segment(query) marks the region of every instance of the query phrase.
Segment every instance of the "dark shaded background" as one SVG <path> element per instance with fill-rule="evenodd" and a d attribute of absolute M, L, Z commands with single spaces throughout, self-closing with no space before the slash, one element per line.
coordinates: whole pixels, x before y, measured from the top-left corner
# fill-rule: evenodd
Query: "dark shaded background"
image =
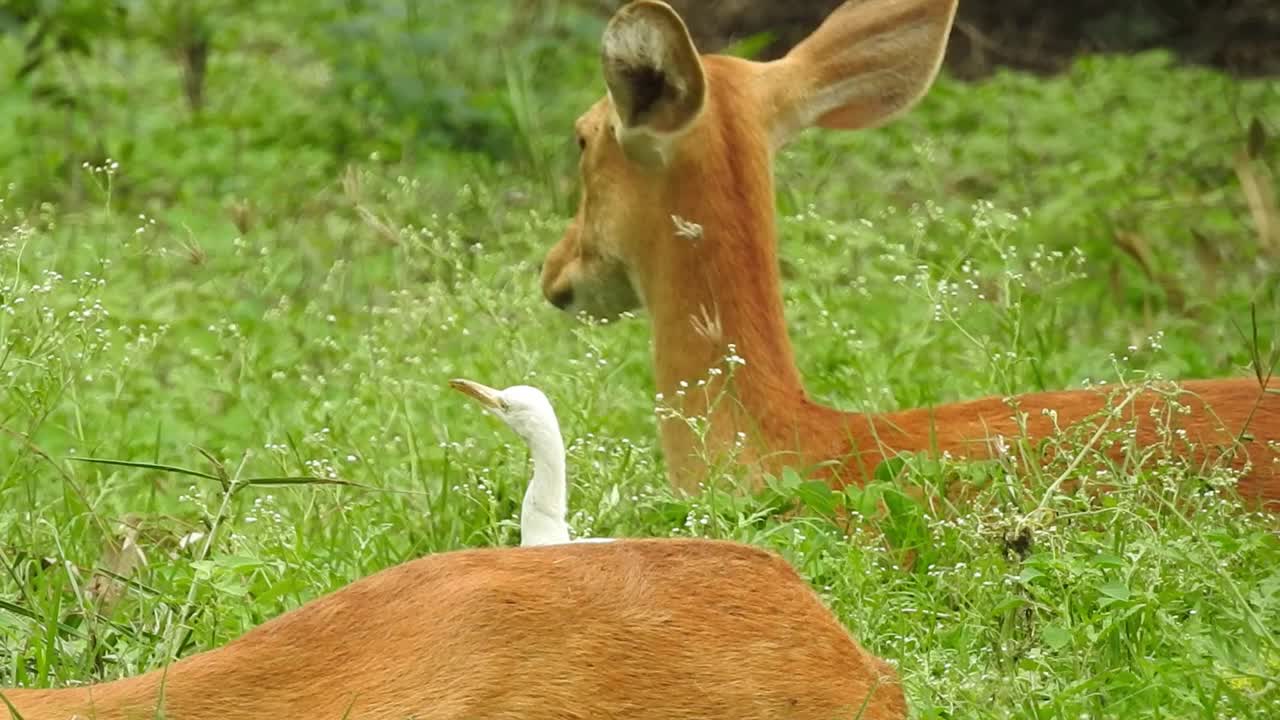
<path fill-rule="evenodd" d="M 1161 48 L 1169 49 L 1182 61 L 1210 66 L 1238 75 L 1272 75 L 1280 72 L 1280 3 L 1275 0 L 1081 0 L 1062 2 L 1039 0 L 961 0 L 946 62 L 949 69 L 960 78 L 979 78 L 1002 66 L 1047 74 L 1063 69 L 1075 55 L 1086 53 L 1122 53 Z M 713 52 L 735 42 L 767 31 L 772 36 L 757 57 L 765 59 L 778 57 L 813 30 L 842 0 L 668 0 L 684 17 L 701 49 Z M 597 0 L 593 4 L 606 14 L 626 2 L 621 0 Z"/>

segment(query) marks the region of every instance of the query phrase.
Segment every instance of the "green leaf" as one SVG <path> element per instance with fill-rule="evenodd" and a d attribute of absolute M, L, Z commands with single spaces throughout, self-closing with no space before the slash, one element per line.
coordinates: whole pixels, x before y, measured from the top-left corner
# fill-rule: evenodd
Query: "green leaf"
<path fill-rule="evenodd" d="M 1099 553 L 1091 558 L 1091 562 L 1096 565 L 1106 567 L 1122 567 L 1126 565 L 1124 559 L 1114 555 L 1106 553 Z"/>
<path fill-rule="evenodd" d="M 191 566 L 194 571 L 194 577 L 198 580 L 208 580 L 212 575 L 216 564 L 210 560 L 199 560 L 191 563 Z"/>
<path fill-rule="evenodd" d="M 1127 584 L 1120 580 L 1114 580 L 1106 582 L 1098 588 L 1102 594 L 1111 599 L 1118 601 L 1125 601 L 1129 599 L 1131 594 Z"/>
<path fill-rule="evenodd" d="M 1055 651 L 1061 649 L 1069 644 L 1072 639 L 1072 635 L 1070 631 L 1056 624 L 1048 624 L 1042 629 L 1040 634 L 1045 644 Z"/>
<path fill-rule="evenodd" d="M 1005 597 L 993 606 L 989 612 L 989 616 L 996 617 L 1004 615 L 1026 604 L 1025 598 L 1015 595 L 1011 595 Z"/>
<path fill-rule="evenodd" d="M 758 57 L 759 53 L 773 41 L 774 33 L 766 31 L 751 35 L 735 42 L 720 51 L 720 54 L 729 55 L 749 60 Z"/>
<path fill-rule="evenodd" d="M 795 494 L 800 501 L 810 508 L 824 514 L 833 514 L 838 504 L 838 497 L 824 481 L 808 481 L 803 483 L 796 489 Z"/>
<path fill-rule="evenodd" d="M 284 476 L 280 477 L 249 478 L 237 482 L 238 487 L 253 486 L 316 485 L 334 485 L 352 487 L 370 490 L 382 490 L 381 488 L 345 480 L 315 477 L 311 476 Z"/>
<path fill-rule="evenodd" d="M 88 463 L 148 469 L 203 478 L 221 482 L 217 476 L 195 470 L 175 466 L 155 463 L 98 458 L 80 457 L 70 457 L 69 460 Z"/>
<path fill-rule="evenodd" d="M 1025 567 L 1020 574 L 1019 578 L 1022 583 L 1029 583 L 1038 578 L 1045 576 L 1045 572 L 1033 567 Z"/>
<path fill-rule="evenodd" d="M 229 570 L 238 571 L 246 569 L 259 567 L 263 565 L 262 559 L 253 556 L 223 555 L 216 558 L 214 562 L 218 566 Z"/>
<path fill-rule="evenodd" d="M 786 490 L 793 491 L 799 488 L 804 482 L 803 478 L 791 467 L 784 467 L 779 480 L 779 486 Z"/>
<path fill-rule="evenodd" d="M 884 459 L 881 463 L 877 465 L 873 473 L 874 480 L 877 482 L 892 483 L 896 481 L 906 466 L 908 461 L 906 456 L 900 456 L 902 455 Z"/>
<path fill-rule="evenodd" d="M 857 506 L 860 513 L 865 517 L 874 517 L 878 510 L 883 493 L 883 486 L 877 483 L 873 483 L 865 488 L 861 494 L 860 501 Z"/>
<path fill-rule="evenodd" d="M 874 518 L 879 510 L 879 503 L 882 491 L 881 485 L 875 481 L 863 487 L 851 484 L 843 489 L 844 505 L 852 511 L 860 514 L 865 518 Z"/>
<path fill-rule="evenodd" d="M 44 620 L 31 611 L 17 604 L 4 600 L 0 600 L 0 609 L 28 619 L 44 625 Z M 69 634 L 78 637 L 84 637 L 84 633 L 77 628 L 71 626 L 59 621 L 56 626 L 65 634 Z"/>
<path fill-rule="evenodd" d="M 928 548 L 929 542 L 929 532 L 922 505 L 915 499 L 893 486 L 885 485 L 882 496 L 889 515 L 881 524 L 881 528 L 894 547 L 903 550 Z M 923 567 L 928 565 L 922 553 Z"/>

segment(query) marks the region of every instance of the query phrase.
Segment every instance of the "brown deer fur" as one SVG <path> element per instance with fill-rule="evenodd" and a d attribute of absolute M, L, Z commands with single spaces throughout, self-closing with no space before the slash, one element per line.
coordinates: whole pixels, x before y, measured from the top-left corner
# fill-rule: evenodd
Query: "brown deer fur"
<path fill-rule="evenodd" d="M 707 462 L 730 450 L 755 474 L 826 463 L 822 471 L 837 483 L 862 482 L 882 459 L 902 451 L 946 451 L 959 456 L 989 456 L 994 437 L 1023 437 L 1010 406 L 1001 397 L 874 415 L 841 412 L 813 402 L 806 393 L 794 359 L 782 308 L 774 218 L 773 155 L 788 139 L 807 126 L 855 129 L 882 123 L 912 106 L 934 80 L 955 10 L 956 0 L 862 0 L 841 5 L 818 30 L 781 60 L 765 63 L 696 53 L 678 16 L 662 2 L 638 0 L 620 10 L 604 31 L 603 61 L 609 93 L 577 120 L 583 193 L 577 216 L 543 263 L 542 288 L 549 301 L 568 311 L 609 318 L 641 306 L 651 315 L 656 388 L 686 416 L 709 417 L 705 447 L 683 419 L 660 420 L 661 439 L 672 484 L 691 490 L 706 474 Z M 1178 401 L 1189 412 L 1174 412 L 1166 393 L 1144 392 L 1125 408 L 1124 419 L 1137 418 L 1136 441 L 1140 448 L 1159 441 L 1162 424 L 1152 420 L 1152 409 L 1186 432 L 1176 451 L 1196 462 L 1222 457 L 1241 474 L 1241 494 L 1280 509 L 1280 382 L 1272 380 L 1267 393 L 1254 378 L 1185 381 Z M 1098 421 L 1107 396 L 1093 389 L 1023 395 L 1016 399 L 1031 439 L 1052 435 L 1056 424 L 1044 411 L 1055 411 L 1057 427 Z M 731 347 L 747 361 L 731 375 L 712 376 L 705 390 L 694 386 L 731 353 Z M 745 449 L 735 449 L 740 433 L 746 437 Z"/>
<path fill-rule="evenodd" d="M 457 551 L 430 556 L 377 573 L 266 623 L 221 648 L 198 654 L 140 676 L 81 688 L 2 691 L 26 720 L 150 720 L 243 720 L 266 718 L 421 720 L 620 718 L 639 720 L 787 718 L 822 720 L 859 717 L 875 720 L 906 718 L 905 700 L 892 666 L 864 651 L 787 562 L 774 553 L 732 542 L 701 540 L 622 540 L 609 543 Z M 162 683 L 164 691 L 163 716 L 154 712 Z"/>

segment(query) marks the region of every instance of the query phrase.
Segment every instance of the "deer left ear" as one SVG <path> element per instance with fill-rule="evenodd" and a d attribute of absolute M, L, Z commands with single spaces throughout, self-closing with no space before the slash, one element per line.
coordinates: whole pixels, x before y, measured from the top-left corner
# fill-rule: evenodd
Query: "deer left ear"
<path fill-rule="evenodd" d="M 617 116 L 617 131 L 624 148 L 635 146 L 638 135 L 655 141 L 678 134 L 694 122 L 705 104 L 706 80 L 701 60 L 685 25 L 677 13 L 667 4 L 653 0 L 637 0 L 620 9 L 607 24 L 602 41 L 602 62 L 605 79 Z"/>

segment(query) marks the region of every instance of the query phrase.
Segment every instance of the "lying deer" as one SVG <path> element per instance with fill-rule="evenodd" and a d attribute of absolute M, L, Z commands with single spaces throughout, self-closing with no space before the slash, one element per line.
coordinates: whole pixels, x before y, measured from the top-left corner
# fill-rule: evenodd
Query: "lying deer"
<path fill-rule="evenodd" d="M 0 718 L 11 718 L 5 699 L 27 720 L 243 720 L 267 718 L 306 718 L 310 720 L 427 720 L 607 718 L 642 720 L 787 718 L 823 720 L 838 718 L 905 719 L 907 707 L 893 667 L 863 650 L 788 563 L 774 553 L 731 542 L 700 540 L 622 540 L 614 542 L 458 551 L 429 556 L 377 573 L 270 621 L 230 643 L 136 677 L 82 687 L 49 690 L 15 689 L 0 691 Z"/>
<path fill-rule="evenodd" d="M 859 129 L 881 124 L 912 107 L 934 81 L 956 10 L 956 0 L 863 0 L 842 4 L 816 31 L 780 60 L 760 63 L 727 56 L 698 54 L 680 17 L 663 2 L 637 0 L 617 11 L 603 33 L 602 62 L 608 93 L 576 121 L 583 195 L 575 218 L 543 263 L 542 284 L 546 299 L 563 310 L 608 318 L 642 306 L 651 316 L 656 387 L 669 402 L 682 394 L 679 415 L 709 417 L 706 447 L 680 417 L 659 420 L 670 482 L 688 490 L 706 475 L 707 454 L 733 453 L 757 477 L 785 466 L 818 467 L 838 484 L 865 481 L 880 461 L 899 452 L 929 451 L 960 456 L 990 456 L 994 439 L 1025 436 L 1009 404 L 1001 397 L 874 415 L 843 412 L 812 402 L 802 385 L 784 320 L 777 258 L 772 160 L 779 148 L 805 128 Z M 1280 510 L 1280 383 L 1241 378 L 1183 382 L 1179 389 L 1180 413 L 1165 393 L 1142 391 L 1123 406 L 1126 418 L 1136 418 L 1139 447 L 1158 441 L 1160 429 L 1151 414 L 1169 415 L 1186 434 L 1179 453 L 1196 462 L 1222 459 L 1240 473 L 1239 492 Z M 1100 427 L 1109 399 L 1097 390 L 1026 394 L 1015 399 L 1030 439 L 1049 437 L 1057 427 L 1089 422 Z M 735 348 L 747 361 L 730 375 L 712 376 L 706 391 L 680 393 L 681 383 L 706 378 Z M 735 451 L 741 432 L 746 451 Z"/>

